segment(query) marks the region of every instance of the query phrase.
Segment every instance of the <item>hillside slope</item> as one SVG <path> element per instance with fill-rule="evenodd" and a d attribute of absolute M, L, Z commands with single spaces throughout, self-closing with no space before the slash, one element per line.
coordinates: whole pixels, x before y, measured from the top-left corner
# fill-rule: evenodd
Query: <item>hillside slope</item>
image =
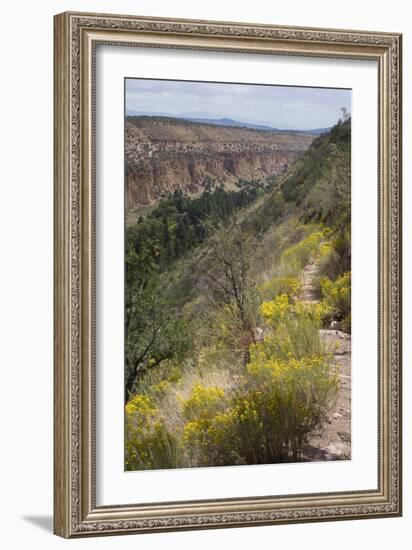
<path fill-rule="evenodd" d="M 317 137 L 306 152 L 292 167 L 281 183 L 282 194 L 286 200 L 294 203 L 302 209 L 305 219 L 314 219 L 343 228 L 350 223 L 351 185 L 351 118 L 334 126 L 329 133 Z"/>

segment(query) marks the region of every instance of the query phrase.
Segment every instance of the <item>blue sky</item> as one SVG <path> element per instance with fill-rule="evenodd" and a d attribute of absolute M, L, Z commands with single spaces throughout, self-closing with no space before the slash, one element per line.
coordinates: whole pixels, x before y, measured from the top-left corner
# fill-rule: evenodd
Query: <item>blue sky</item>
<path fill-rule="evenodd" d="M 267 125 L 283 129 L 312 129 L 333 126 L 341 116 L 341 106 L 351 112 L 351 91 L 344 89 L 314 88 L 262 85 L 236 84 L 138 79 L 126 79 L 126 114 L 152 114 L 206 118 L 230 118 L 243 122 Z"/>

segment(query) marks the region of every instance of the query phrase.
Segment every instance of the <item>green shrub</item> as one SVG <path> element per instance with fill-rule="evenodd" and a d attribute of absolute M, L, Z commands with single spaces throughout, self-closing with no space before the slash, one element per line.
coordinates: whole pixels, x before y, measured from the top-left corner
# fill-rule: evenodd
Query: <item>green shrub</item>
<path fill-rule="evenodd" d="M 176 361 L 166 360 L 154 368 L 143 373 L 136 385 L 137 394 L 146 395 L 153 399 L 159 397 L 162 391 L 166 391 L 166 388 L 179 381 L 183 374 L 183 364 Z"/>
<path fill-rule="evenodd" d="M 225 305 L 215 310 L 211 310 L 208 330 L 206 336 L 213 344 L 217 348 L 223 352 L 231 350 L 242 350 L 245 352 L 253 341 L 255 328 L 258 324 L 259 311 L 257 299 L 253 304 L 251 300 L 245 305 L 244 312 L 240 313 L 236 305 L 232 304 Z"/>

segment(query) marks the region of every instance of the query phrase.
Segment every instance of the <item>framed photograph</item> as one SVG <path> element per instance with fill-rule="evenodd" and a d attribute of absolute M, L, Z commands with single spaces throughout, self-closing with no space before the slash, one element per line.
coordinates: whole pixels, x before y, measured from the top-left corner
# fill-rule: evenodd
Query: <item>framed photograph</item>
<path fill-rule="evenodd" d="M 401 515 L 401 38 L 400 34 L 64 12 L 55 17 L 55 325 L 54 531 L 63 537 L 168 531 L 391 516 Z"/>

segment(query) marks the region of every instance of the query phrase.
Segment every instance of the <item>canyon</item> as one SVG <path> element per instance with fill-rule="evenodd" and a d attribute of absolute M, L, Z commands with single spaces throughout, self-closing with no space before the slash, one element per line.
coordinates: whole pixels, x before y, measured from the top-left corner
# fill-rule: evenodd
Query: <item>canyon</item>
<path fill-rule="evenodd" d="M 177 190 L 194 196 L 223 184 L 226 189 L 240 189 L 243 185 L 252 184 L 264 185 L 270 177 L 278 175 L 287 170 L 291 163 L 295 162 L 311 144 L 315 136 L 310 134 L 286 131 L 273 131 L 227 126 L 223 126 L 166 117 L 144 116 L 127 116 L 125 123 L 125 167 L 126 189 L 126 209 L 135 209 L 154 204 L 160 199 Z"/>

